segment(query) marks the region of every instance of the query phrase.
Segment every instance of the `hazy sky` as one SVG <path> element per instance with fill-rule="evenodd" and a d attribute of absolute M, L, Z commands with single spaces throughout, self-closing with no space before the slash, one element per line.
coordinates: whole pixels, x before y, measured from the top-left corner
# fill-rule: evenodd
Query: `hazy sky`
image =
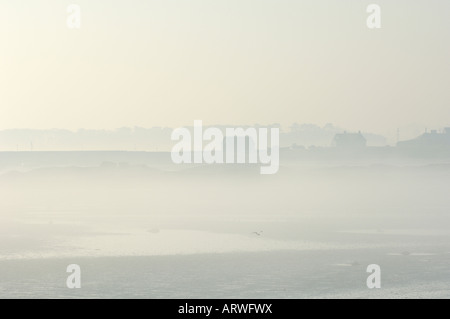
<path fill-rule="evenodd" d="M 80 0 L 30 0 L 16 1 L 0 0 L 0 129 L 21 128 L 109 129 L 125 126 L 170 126 L 192 125 L 194 119 L 201 119 L 206 124 L 260 124 L 279 123 L 286 127 L 294 122 L 324 125 L 330 122 L 349 129 L 371 131 L 384 134 L 414 123 L 431 127 L 450 126 L 450 1 L 440 0 L 389 1 L 333 0 L 117 0 L 102 1 Z M 376 2 L 382 6 L 382 30 L 369 30 L 366 26 L 366 6 Z M 80 30 L 69 30 L 66 25 L 66 7 L 72 3 L 80 4 L 82 11 L 82 26 Z"/>

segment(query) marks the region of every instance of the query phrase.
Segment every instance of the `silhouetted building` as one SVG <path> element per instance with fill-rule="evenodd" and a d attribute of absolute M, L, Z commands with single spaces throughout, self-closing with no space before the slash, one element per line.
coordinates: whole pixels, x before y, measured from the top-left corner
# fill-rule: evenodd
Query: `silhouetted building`
<path fill-rule="evenodd" d="M 344 149 L 356 149 L 365 148 L 367 144 L 367 142 L 365 138 L 361 133 L 362 132 L 354 133 L 349 133 L 345 132 L 341 134 L 336 134 L 333 140 L 333 146 Z"/>
<path fill-rule="evenodd" d="M 450 128 L 445 128 L 440 134 L 437 130 L 433 130 L 429 133 L 425 133 L 422 135 L 412 140 L 398 142 L 397 145 L 399 148 L 422 149 L 442 149 L 442 150 L 450 148 Z"/>

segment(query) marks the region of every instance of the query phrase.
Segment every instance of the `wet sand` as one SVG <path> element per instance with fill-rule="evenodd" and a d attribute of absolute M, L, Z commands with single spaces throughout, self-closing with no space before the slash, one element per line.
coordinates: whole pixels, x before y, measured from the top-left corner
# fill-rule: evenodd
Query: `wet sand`
<path fill-rule="evenodd" d="M 138 257 L 100 257 L 56 258 L 28 260 L 0 260 L 0 298 L 450 298 L 450 253 L 446 252 L 437 253 L 404 255 L 391 253 L 385 249 L 359 250 L 281 251 L 250 253 L 206 254 Z M 66 288 L 66 267 L 73 263 L 80 264 L 82 271 L 82 288 L 73 290 Z M 382 289 L 368 289 L 366 285 L 366 266 L 374 263 L 380 264 L 382 271 Z"/>

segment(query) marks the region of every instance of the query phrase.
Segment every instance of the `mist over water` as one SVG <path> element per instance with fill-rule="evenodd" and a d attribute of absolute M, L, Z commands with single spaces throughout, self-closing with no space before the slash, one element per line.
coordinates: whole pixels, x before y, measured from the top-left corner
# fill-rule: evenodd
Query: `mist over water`
<path fill-rule="evenodd" d="M 425 297 L 448 297 L 450 259 L 449 198 L 450 164 L 440 161 L 415 161 L 399 160 L 394 163 L 364 160 L 319 162 L 282 160 L 279 173 L 275 175 L 260 175 L 258 165 L 214 165 L 176 166 L 159 160 L 151 164 L 100 163 L 96 166 L 26 167 L 11 169 L 0 176 L 0 187 L 3 198 L 0 205 L 0 266 L 2 273 L 0 296 L 5 297 L 163 297 L 245 297 L 249 298 L 356 297 L 372 298 Z M 65 289 L 65 267 L 72 263 L 83 265 L 83 289 L 75 293 Z M 375 292 L 365 287 L 366 268 L 370 263 L 383 266 L 383 289 Z"/>
<path fill-rule="evenodd" d="M 449 121 L 450 45 L 450 1 L 435 0 L 393 1 L 278 0 L 102 1 L 25 0 L 0 2 L 0 195 L 0 298 L 450 298 L 450 125 Z"/>

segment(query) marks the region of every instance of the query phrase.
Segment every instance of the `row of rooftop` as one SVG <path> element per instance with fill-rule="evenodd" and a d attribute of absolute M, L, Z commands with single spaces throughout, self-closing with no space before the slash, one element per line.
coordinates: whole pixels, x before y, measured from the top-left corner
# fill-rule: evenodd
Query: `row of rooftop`
<path fill-rule="evenodd" d="M 400 141 L 397 143 L 397 147 L 402 148 L 446 148 L 450 147 L 450 127 L 446 127 L 442 132 L 438 132 L 437 130 L 433 130 L 429 132 L 426 132 L 420 136 L 414 139 L 405 141 Z M 336 134 L 333 140 L 332 145 L 338 148 L 363 148 L 367 146 L 367 142 L 365 137 L 361 132 L 355 133 L 351 133 L 345 132 L 340 134 Z"/>

